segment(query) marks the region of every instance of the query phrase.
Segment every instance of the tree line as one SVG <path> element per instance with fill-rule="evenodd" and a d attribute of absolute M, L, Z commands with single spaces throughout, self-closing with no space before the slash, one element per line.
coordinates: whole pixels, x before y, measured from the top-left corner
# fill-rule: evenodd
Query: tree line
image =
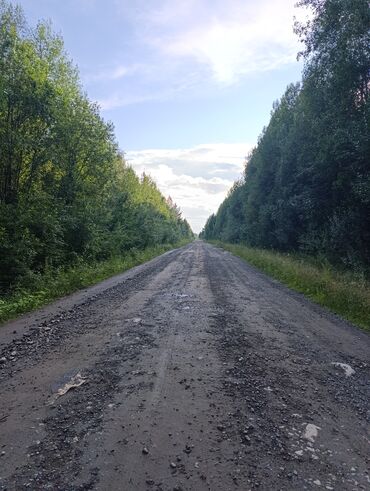
<path fill-rule="evenodd" d="M 82 261 L 99 261 L 135 248 L 141 249 L 152 245 L 177 242 L 181 239 L 192 237 L 191 229 L 172 200 L 164 198 L 151 178 L 145 174 L 139 178 L 125 160 L 117 145 L 112 124 L 105 122 L 99 113 L 98 105 L 90 101 L 81 86 L 77 70 L 66 55 L 61 37 L 54 34 L 49 24 L 41 21 L 34 29 L 28 25 L 21 8 L 4 0 L 0 0 L 0 293 L 7 293 L 20 286 L 32 283 L 32 278 L 47 270 L 67 267 Z"/>
<path fill-rule="evenodd" d="M 305 47 L 299 55 L 304 58 L 302 82 L 289 85 L 281 99 L 273 105 L 270 121 L 247 160 L 243 176 L 232 188 L 216 214 L 210 216 L 201 235 L 204 239 L 214 239 L 230 242 L 243 242 L 253 246 L 284 251 L 301 251 L 311 255 L 322 256 L 333 262 L 355 269 L 369 271 L 370 261 L 370 8 L 368 0 L 301 0 L 298 5 L 312 9 L 312 16 L 306 24 L 295 23 L 295 30 Z"/>

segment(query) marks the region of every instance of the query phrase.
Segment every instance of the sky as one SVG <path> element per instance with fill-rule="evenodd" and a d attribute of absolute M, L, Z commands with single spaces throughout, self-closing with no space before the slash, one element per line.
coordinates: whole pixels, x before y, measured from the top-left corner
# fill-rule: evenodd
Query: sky
<path fill-rule="evenodd" d="M 39 19 L 50 20 L 54 30 L 62 35 L 67 52 L 79 69 L 82 84 L 90 99 L 99 103 L 103 118 L 114 123 L 117 140 L 128 161 L 138 173 L 150 173 L 165 196 L 171 195 L 197 234 L 201 230 L 208 216 L 217 210 L 234 181 L 242 175 L 245 159 L 255 144 L 264 126 L 268 123 L 273 102 L 281 97 L 287 85 L 300 79 L 302 67 L 295 57 L 301 46 L 293 30 L 293 16 L 303 20 L 306 14 L 295 7 L 295 0 L 158 0 L 13 0 L 23 7 L 30 25 L 34 25 Z"/>

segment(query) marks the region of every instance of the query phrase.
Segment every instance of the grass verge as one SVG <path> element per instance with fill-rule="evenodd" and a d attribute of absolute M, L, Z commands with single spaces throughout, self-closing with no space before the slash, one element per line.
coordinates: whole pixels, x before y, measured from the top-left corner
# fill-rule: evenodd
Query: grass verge
<path fill-rule="evenodd" d="M 184 241 L 177 244 L 158 245 L 144 250 L 129 251 L 126 255 L 118 257 L 114 257 L 104 261 L 90 264 L 84 263 L 69 269 L 56 271 L 52 271 L 36 277 L 32 288 L 23 289 L 19 289 L 11 295 L 6 297 L 0 298 L 0 323 L 3 323 L 22 314 L 39 308 L 59 298 L 74 292 L 80 289 L 90 286 L 110 277 L 123 272 L 135 266 L 143 263 L 172 249 L 185 245 L 188 241 Z"/>
<path fill-rule="evenodd" d="M 327 264 L 316 264 L 312 259 L 294 255 L 252 248 L 245 246 L 212 241 L 213 244 L 226 250 L 240 257 L 260 270 L 294 290 L 302 293 L 311 300 L 325 307 L 356 325 L 366 330 L 370 330 L 370 283 L 364 279 L 356 277 L 354 273 L 337 271 Z"/>

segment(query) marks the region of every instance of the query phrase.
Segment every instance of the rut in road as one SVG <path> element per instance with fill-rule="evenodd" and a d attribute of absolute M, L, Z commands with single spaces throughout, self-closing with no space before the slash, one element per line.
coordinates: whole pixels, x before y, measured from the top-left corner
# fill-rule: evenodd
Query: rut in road
<path fill-rule="evenodd" d="M 200 241 L 196 241 L 93 288 L 60 301 L 48 308 L 2 327 L 0 331 L 0 454 L 0 489 L 107 490 L 204 490 L 369 489 L 368 460 L 369 336 L 288 290 L 228 253 Z M 71 382 L 78 381 L 81 385 L 63 393 Z"/>

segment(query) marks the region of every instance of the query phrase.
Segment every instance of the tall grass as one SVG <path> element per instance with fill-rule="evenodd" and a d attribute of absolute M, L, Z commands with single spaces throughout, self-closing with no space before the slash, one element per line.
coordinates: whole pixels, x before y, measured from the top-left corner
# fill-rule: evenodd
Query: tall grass
<path fill-rule="evenodd" d="M 256 249 L 241 245 L 227 244 L 219 242 L 212 243 L 240 257 L 270 276 L 280 281 L 290 288 L 302 293 L 311 300 L 329 309 L 349 321 L 366 330 L 370 330 L 370 284 L 365 278 L 346 271 L 338 271 L 328 264 L 317 261 L 313 258 L 281 253 L 275 251 Z"/>
<path fill-rule="evenodd" d="M 14 293 L 6 297 L 0 298 L 0 324 L 19 315 L 39 308 L 58 298 L 99 282 L 112 276 L 125 271 L 135 266 L 143 263 L 174 248 L 184 245 L 190 241 L 186 240 L 174 245 L 172 244 L 159 245 L 142 250 L 134 250 L 129 252 L 125 255 L 118 257 L 113 257 L 107 260 L 96 263 L 82 263 L 74 267 L 63 270 L 53 270 L 41 275 L 34 275 L 32 279 L 32 286 L 17 289 Z"/>

